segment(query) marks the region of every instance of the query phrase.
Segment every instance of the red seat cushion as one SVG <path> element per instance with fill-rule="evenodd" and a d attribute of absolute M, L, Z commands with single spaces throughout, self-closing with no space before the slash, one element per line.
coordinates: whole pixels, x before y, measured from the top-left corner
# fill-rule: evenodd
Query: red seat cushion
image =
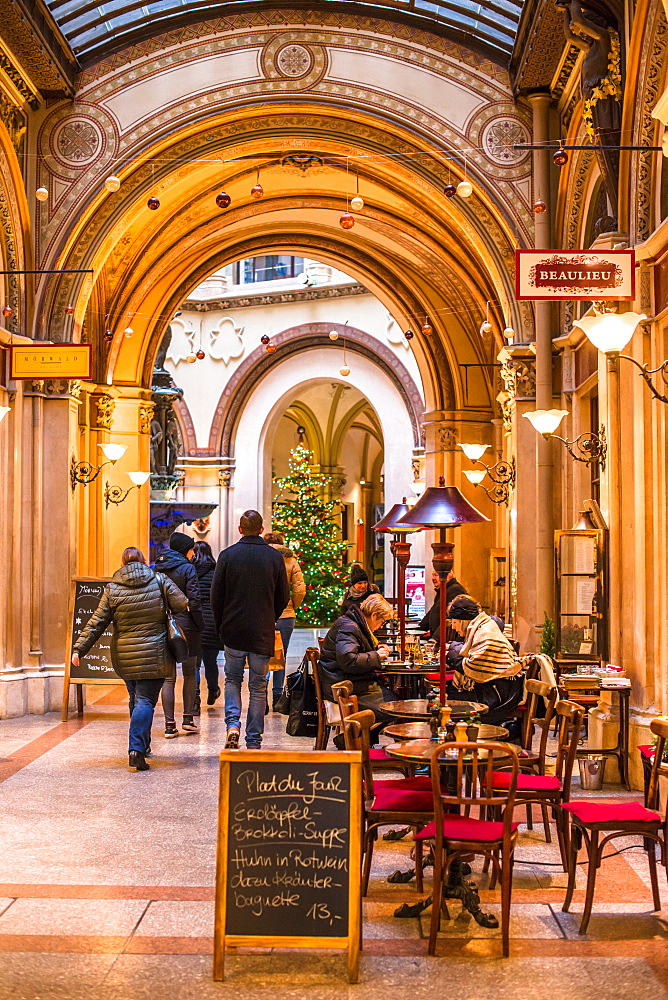
<path fill-rule="evenodd" d="M 371 747 L 369 750 L 369 759 L 372 761 L 392 761 L 397 762 L 395 758 L 390 757 L 382 747 Z"/>
<path fill-rule="evenodd" d="M 642 757 L 649 760 L 653 760 L 655 753 L 656 749 L 654 745 L 641 745 L 637 747 Z"/>
<path fill-rule="evenodd" d="M 577 800 L 563 804 L 563 808 L 572 814 L 572 816 L 584 824 L 640 822 L 662 822 L 660 815 L 656 812 L 647 809 L 639 802 L 631 802 L 618 804 L 601 801 L 593 801 Z"/>
<path fill-rule="evenodd" d="M 505 825 L 501 822 L 488 822 L 454 814 L 444 818 L 443 828 L 444 838 L 452 840 L 465 840 L 490 842 L 502 840 Z M 436 829 L 433 821 L 416 834 L 414 839 L 421 840 L 435 838 Z M 520 824 L 516 822 L 511 824 L 511 830 L 516 831 Z"/>
<path fill-rule="evenodd" d="M 433 814 L 433 799 L 431 790 L 428 791 L 403 787 L 390 787 L 393 785 L 398 786 L 400 782 L 374 783 L 374 797 L 371 809 L 375 811 L 410 812 L 423 812 Z"/>
<path fill-rule="evenodd" d="M 407 778 L 387 779 L 376 780 L 375 778 L 373 784 L 374 788 L 374 792 L 380 788 L 389 788 L 409 790 L 429 791 L 431 793 L 432 786 L 430 775 Z M 447 795 L 447 790 L 442 787 L 442 793 Z"/>
<path fill-rule="evenodd" d="M 543 776 L 519 773 L 517 779 L 517 791 L 559 791 L 561 787 L 560 779 L 552 776 Z M 511 772 L 494 772 L 492 775 L 491 787 L 495 789 L 508 789 L 510 785 Z"/>

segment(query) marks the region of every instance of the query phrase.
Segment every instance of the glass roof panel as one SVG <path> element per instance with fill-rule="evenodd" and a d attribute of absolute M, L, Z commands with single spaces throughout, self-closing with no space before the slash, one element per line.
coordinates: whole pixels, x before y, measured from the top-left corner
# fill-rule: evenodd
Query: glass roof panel
<path fill-rule="evenodd" d="M 107 0 L 101 3 L 93 0 L 46 0 L 47 5 L 80 62 L 86 65 L 142 39 L 191 23 L 265 6 L 265 0 L 154 0 L 142 3 L 138 0 Z M 429 0 L 389 0 L 383 3 L 372 0 L 320 0 L 320 6 L 327 2 L 340 11 L 347 9 L 367 15 L 418 23 L 425 27 L 430 25 L 459 40 L 485 52 L 498 62 L 506 63 L 512 48 L 523 0 L 449 0 L 440 3 Z M 266 6 L 275 9 L 275 3 L 266 0 Z"/>

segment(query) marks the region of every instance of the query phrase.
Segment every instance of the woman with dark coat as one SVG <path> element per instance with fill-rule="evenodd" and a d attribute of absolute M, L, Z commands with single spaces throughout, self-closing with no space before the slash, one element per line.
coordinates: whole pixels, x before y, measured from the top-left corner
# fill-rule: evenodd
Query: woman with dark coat
<path fill-rule="evenodd" d="M 156 558 L 155 568 L 166 575 L 185 594 L 188 601 L 188 608 L 176 618 L 186 637 L 188 645 L 188 655 L 181 665 L 183 676 L 183 731 L 197 733 L 198 728 L 194 721 L 197 663 L 202 650 L 201 635 L 205 623 L 202 612 L 200 586 L 196 570 L 191 561 L 195 543 L 193 538 L 181 532 L 174 532 L 170 537 L 170 548 Z M 166 678 L 162 690 L 162 703 L 165 716 L 165 738 L 173 738 L 179 735 L 175 722 L 175 696 L 176 668 L 173 674 Z"/>
<path fill-rule="evenodd" d="M 207 705 L 212 706 L 221 694 L 217 659 L 220 648 L 220 641 L 216 627 L 210 598 L 212 581 L 216 563 L 210 545 L 204 541 L 197 541 L 194 546 L 193 562 L 198 578 L 200 589 L 202 614 L 204 619 L 204 627 L 201 633 L 202 652 L 198 659 L 197 676 L 197 693 L 196 704 L 199 715 L 199 682 L 200 666 L 204 666 L 205 676 L 208 690 Z"/>
<path fill-rule="evenodd" d="M 117 674 L 125 681 L 129 694 L 130 721 L 129 738 L 129 766 L 137 770 L 147 770 L 149 766 L 145 758 L 150 751 L 150 741 L 153 712 L 165 678 L 174 673 L 175 663 L 168 645 L 165 601 L 174 615 L 182 614 L 187 608 L 186 596 L 167 578 L 160 579 L 146 564 L 142 552 L 135 547 L 124 549 L 121 565 L 105 588 L 98 606 L 74 644 L 71 664 L 78 666 L 80 657 L 85 656 L 112 621 L 114 632 L 111 647 L 112 664 Z"/>
<path fill-rule="evenodd" d="M 353 602 L 345 614 L 338 618 L 325 637 L 320 655 L 319 668 L 324 698 L 334 701 L 332 684 L 345 680 L 352 681 L 353 693 L 357 695 L 359 709 L 371 709 L 374 713 L 377 725 L 372 730 L 372 738 L 377 739 L 381 728 L 390 722 L 390 717 L 381 712 L 378 707 L 382 702 L 394 700 L 397 696 L 379 684 L 377 672 L 389 656 L 388 646 L 378 644 L 374 634 L 387 621 L 394 617 L 394 611 L 380 594 L 372 594 L 359 606 Z"/>

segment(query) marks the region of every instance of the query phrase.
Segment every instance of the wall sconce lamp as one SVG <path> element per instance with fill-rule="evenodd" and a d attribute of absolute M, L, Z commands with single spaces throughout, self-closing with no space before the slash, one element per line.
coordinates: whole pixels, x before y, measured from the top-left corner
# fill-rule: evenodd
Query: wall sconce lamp
<path fill-rule="evenodd" d="M 110 464 L 114 464 L 123 456 L 127 449 L 126 446 L 112 443 L 99 445 L 107 461 L 95 466 L 87 462 L 76 462 L 74 455 L 72 455 L 70 466 L 70 475 L 72 492 L 74 491 L 77 483 L 87 485 L 93 482 L 97 477 L 103 467 Z"/>
<path fill-rule="evenodd" d="M 460 444 L 459 446 L 467 457 L 475 464 L 481 464 L 485 471 L 477 470 L 464 470 L 464 475 L 474 486 L 481 486 L 494 503 L 509 503 L 510 490 L 515 486 L 516 476 L 515 461 L 513 457 L 510 462 L 503 460 L 492 466 L 487 466 L 480 458 L 490 446 L 478 444 Z M 490 490 L 481 485 L 485 476 L 489 476 L 494 485 Z"/>
<path fill-rule="evenodd" d="M 108 507 L 110 503 L 119 504 L 125 500 L 131 491 L 144 485 L 149 479 L 149 473 L 139 472 L 131 472 L 127 474 L 134 485 L 124 491 L 120 486 L 111 486 L 107 483 L 104 490 L 105 507 Z"/>
<path fill-rule="evenodd" d="M 601 468 L 605 468 L 605 462 L 607 451 L 607 443 L 604 426 L 600 427 L 598 433 L 593 431 L 584 432 L 574 439 L 570 441 L 554 433 L 564 417 L 568 415 L 568 411 L 555 409 L 547 410 L 538 409 L 523 414 L 531 423 L 536 431 L 546 439 L 554 438 L 562 442 L 571 456 L 576 460 L 590 465 L 594 462 L 600 462 Z"/>
<path fill-rule="evenodd" d="M 660 372 L 664 382 L 668 385 L 668 359 L 653 370 L 647 364 L 643 365 L 633 357 L 620 353 L 630 341 L 638 325 L 647 319 L 646 315 L 629 312 L 620 314 L 613 312 L 604 312 L 599 308 L 593 314 L 574 321 L 573 325 L 581 328 L 592 344 L 599 350 L 607 355 L 614 362 L 618 357 L 630 361 L 638 368 L 654 397 L 668 404 L 668 395 L 661 393 L 652 382 L 652 376 Z"/>
<path fill-rule="evenodd" d="M 0 406 L 0 422 L 5 417 L 10 410 L 10 406 Z"/>

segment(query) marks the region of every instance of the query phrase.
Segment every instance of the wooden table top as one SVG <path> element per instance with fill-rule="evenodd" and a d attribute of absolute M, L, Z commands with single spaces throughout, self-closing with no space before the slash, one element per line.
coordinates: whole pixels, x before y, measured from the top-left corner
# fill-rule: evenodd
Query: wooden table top
<path fill-rule="evenodd" d="M 379 705 L 378 709 L 387 715 L 399 717 L 404 717 L 422 719 L 430 719 L 430 713 L 427 699 L 409 699 L 384 702 Z M 482 715 L 488 713 L 488 706 L 470 701 L 447 701 L 451 710 L 453 719 L 462 717 L 466 715 Z"/>
<path fill-rule="evenodd" d="M 380 667 L 380 672 L 391 674 L 411 675 L 438 674 L 439 670 L 439 664 L 413 664 L 409 662 L 395 661 L 388 661 Z"/>
<path fill-rule="evenodd" d="M 400 741 L 417 740 L 431 740 L 434 745 L 428 722 L 411 722 L 388 725 L 383 731 L 389 736 Z M 509 731 L 504 727 L 485 724 L 480 724 L 478 740 L 489 741 L 502 741 L 509 735 Z"/>
<path fill-rule="evenodd" d="M 400 760 L 413 763 L 423 763 L 430 760 L 438 741 L 434 741 L 430 739 L 418 739 L 410 741 L 383 746 L 388 755 Z M 503 750 L 494 750 L 494 758 L 505 759 L 511 755 Z M 451 765 L 457 763 L 457 757 L 442 757 L 442 765 Z M 482 760 L 487 758 L 487 751 L 481 750 L 478 758 Z M 510 744 L 504 744 L 517 753 L 520 748 Z"/>

